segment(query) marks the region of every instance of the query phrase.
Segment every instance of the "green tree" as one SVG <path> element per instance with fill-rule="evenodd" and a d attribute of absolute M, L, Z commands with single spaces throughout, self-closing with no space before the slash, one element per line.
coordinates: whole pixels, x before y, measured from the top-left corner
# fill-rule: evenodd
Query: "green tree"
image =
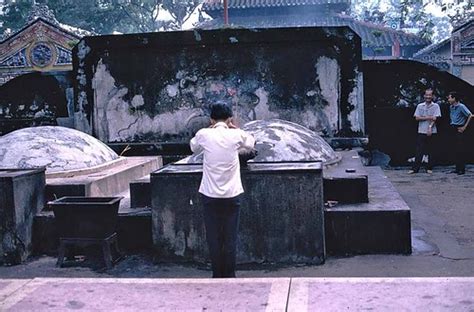
<path fill-rule="evenodd" d="M 53 11 L 56 18 L 59 22 L 100 34 L 109 34 L 114 32 L 129 33 L 152 32 L 162 30 L 174 30 L 181 29 L 183 25 L 200 3 L 199 0 L 80 0 L 18 0 L 14 1 L 7 1 L 4 6 L 0 29 L 0 34 L 7 35 L 18 30 L 26 24 L 34 3 L 47 5 Z M 167 20 L 157 20 L 161 10 L 168 11 L 171 18 Z"/>
<path fill-rule="evenodd" d="M 32 5 L 32 1 L 19 1 L 15 3 L 6 3 L 2 9 L 1 23 L 0 28 L 0 35 L 4 36 L 8 36 L 21 28 L 26 24 Z"/>
<path fill-rule="evenodd" d="M 126 16 L 122 12 L 111 5 L 105 5 L 104 1 L 90 0 L 73 1 L 69 0 L 43 0 L 43 2 L 52 8 L 57 19 L 62 23 L 101 34 L 113 33 L 123 23 Z"/>
<path fill-rule="evenodd" d="M 399 25 L 399 29 L 412 32 L 415 31 L 419 35 L 427 39 L 437 42 L 449 36 L 453 26 L 467 21 L 474 18 L 474 3 L 471 1 L 440 1 L 404 0 L 372 0 L 368 1 L 354 0 L 352 3 L 351 13 L 355 18 L 379 24 L 391 25 L 394 21 Z"/>
<path fill-rule="evenodd" d="M 140 1 L 134 0 L 125 0 L 119 3 L 119 6 L 133 24 L 135 29 L 141 32 L 149 32 L 161 30 L 177 30 L 182 29 L 183 24 L 187 21 L 191 14 L 201 2 L 197 0 L 144 0 Z M 158 20 L 158 16 L 163 9 L 170 15 L 171 19 L 169 20 Z"/>

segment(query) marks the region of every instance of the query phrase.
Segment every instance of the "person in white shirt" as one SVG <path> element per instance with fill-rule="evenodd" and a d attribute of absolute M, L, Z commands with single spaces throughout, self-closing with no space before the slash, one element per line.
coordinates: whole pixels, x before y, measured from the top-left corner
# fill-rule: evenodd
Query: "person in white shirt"
<path fill-rule="evenodd" d="M 240 197 L 244 191 L 241 180 L 238 150 L 244 148 L 249 149 L 254 147 L 255 143 L 254 137 L 233 125 L 232 116 L 232 109 L 225 103 L 219 102 L 211 106 L 211 127 L 200 129 L 191 140 L 190 144 L 191 150 L 195 153 L 203 152 L 203 175 L 199 189 L 204 207 L 204 218 L 206 229 L 206 236 L 212 265 L 213 277 L 235 277 L 237 231 L 239 222 L 240 206 Z"/>
<path fill-rule="evenodd" d="M 415 111 L 414 116 L 418 123 L 418 131 L 415 160 L 413 167 L 409 172 L 411 174 L 418 173 L 419 169 L 420 169 L 423 155 L 428 155 L 428 163 L 426 167 L 426 172 L 432 174 L 433 164 L 433 146 L 434 144 L 433 139 L 437 132 L 436 122 L 437 118 L 441 117 L 441 113 L 439 105 L 433 102 L 433 89 L 426 89 L 424 96 L 425 102 L 418 104 Z"/>

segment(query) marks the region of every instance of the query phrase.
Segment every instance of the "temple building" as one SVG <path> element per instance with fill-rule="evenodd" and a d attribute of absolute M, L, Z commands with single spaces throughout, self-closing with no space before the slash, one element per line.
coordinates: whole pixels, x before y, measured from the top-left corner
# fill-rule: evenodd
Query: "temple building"
<path fill-rule="evenodd" d="M 36 72 L 63 71 L 68 71 L 72 70 L 72 56 L 71 51 L 75 44 L 85 35 L 91 35 L 87 31 L 81 30 L 58 22 L 50 10 L 44 5 L 36 5 L 30 14 L 27 24 L 21 29 L 0 42 L 0 86 L 13 78 L 27 73 Z"/>
<path fill-rule="evenodd" d="M 455 28 L 452 33 L 452 43 L 451 47 L 452 51 L 452 71 L 454 75 L 458 76 L 474 85 L 474 18 L 472 20 Z"/>
<path fill-rule="evenodd" d="M 395 29 L 357 20 L 348 15 L 351 4 L 351 0 L 228 0 L 229 25 L 235 27 L 258 28 L 311 26 L 331 27 L 338 26 L 348 26 L 358 34 L 362 40 L 363 59 L 389 59 L 410 58 L 416 52 L 430 44 L 428 40 L 412 34 L 408 34 Z M 223 17 L 224 13 L 223 2 L 219 0 L 206 0 L 202 9 L 212 17 L 212 21 L 203 23 L 202 28 L 215 28 L 222 27 L 224 23 Z"/>
<path fill-rule="evenodd" d="M 440 69 L 448 72 L 474 85 L 474 19 L 471 20 L 454 28 L 450 37 L 436 44 L 431 45 L 421 50 L 414 55 L 414 59 L 434 66 Z"/>
<path fill-rule="evenodd" d="M 72 49 L 83 36 L 91 35 L 91 33 L 68 25 L 62 24 L 56 20 L 52 11 L 45 4 L 35 4 L 24 27 L 1 41 L 0 46 L 0 135 L 25 127 L 44 125 L 58 125 L 71 126 L 68 116 L 73 113 L 72 60 Z"/>

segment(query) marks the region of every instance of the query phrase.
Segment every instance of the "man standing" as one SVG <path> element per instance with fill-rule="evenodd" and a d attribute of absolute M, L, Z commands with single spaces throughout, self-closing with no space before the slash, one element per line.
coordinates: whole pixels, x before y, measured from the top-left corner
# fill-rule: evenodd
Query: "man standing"
<path fill-rule="evenodd" d="M 207 241 L 212 265 L 213 277 L 235 277 L 237 231 L 239 222 L 240 204 L 240 195 L 244 192 L 241 181 L 238 150 L 242 148 L 253 149 L 255 142 L 253 136 L 238 128 L 232 123 L 232 109 L 224 103 L 217 103 L 211 106 L 211 126 L 198 131 L 190 143 L 191 149 L 195 154 L 203 151 L 203 175 L 199 189 L 204 207 L 204 217 Z"/>
<path fill-rule="evenodd" d="M 460 175 L 465 174 L 465 155 L 464 148 L 467 143 L 465 139 L 465 131 L 472 117 L 472 114 L 469 110 L 464 104 L 459 102 L 459 96 L 457 92 L 453 91 L 448 94 L 448 101 L 450 105 L 450 124 L 453 130 L 454 136 L 454 144 L 455 148 L 454 152 L 455 158 L 455 170 L 451 172 Z"/>
<path fill-rule="evenodd" d="M 418 173 L 421 165 L 423 155 L 428 155 L 427 173 L 432 173 L 433 165 L 433 137 L 437 132 L 436 123 L 436 119 L 441 116 L 439 105 L 436 103 L 432 102 L 433 98 L 433 89 L 426 89 L 424 96 L 425 102 L 418 104 L 415 111 L 414 116 L 418 123 L 418 133 L 416 147 L 415 162 L 412 168 L 409 172 L 411 174 Z"/>

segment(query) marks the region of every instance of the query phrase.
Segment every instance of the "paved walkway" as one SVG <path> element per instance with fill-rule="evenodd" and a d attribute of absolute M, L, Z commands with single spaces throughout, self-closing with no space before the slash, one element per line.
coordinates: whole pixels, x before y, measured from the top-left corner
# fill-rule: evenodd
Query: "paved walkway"
<path fill-rule="evenodd" d="M 65 311 L 72 310 L 95 311 L 293 311 L 359 311 L 364 310 L 387 311 L 472 311 L 474 307 L 474 278 L 292 278 L 212 279 L 111 279 L 105 278 L 81 279 L 38 278 L 19 280 L 0 280 L 0 311 Z"/>

